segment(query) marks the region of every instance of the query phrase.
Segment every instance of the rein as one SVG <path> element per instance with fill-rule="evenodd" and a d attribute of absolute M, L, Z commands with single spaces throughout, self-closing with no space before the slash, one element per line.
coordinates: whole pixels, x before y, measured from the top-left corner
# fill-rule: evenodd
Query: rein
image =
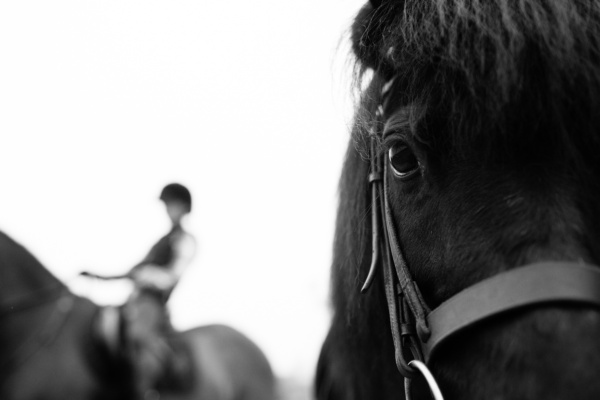
<path fill-rule="evenodd" d="M 369 184 L 371 192 L 372 254 L 371 266 L 361 292 L 366 292 L 372 283 L 379 264 L 383 266 L 383 276 L 397 368 L 405 379 L 405 395 L 407 400 L 411 398 L 410 381 L 420 375 L 424 377 L 435 400 L 443 399 L 437 383 L 426 365 L 441 345 L 449 338 L 469 327 L 504 313 L 530 306 L 542 307 L 551 304 L 584 304 L 600 308 L 600 268 L 569 262 L 543 262 L 519 267 L 498 274 L 471 286 L 451 297 L 433 310 L 427 306 L 405 260 L 397 233 L 389 200 L 388 167 L 385 157 L 376 151 L 378 134 L 373 127 L 371 131 Z M 384 107 L 380 105 L 375 116 L 380 122 L 384 117 Z M 389 81 L 381 91 L 384 99 L 391 85 Z"/>

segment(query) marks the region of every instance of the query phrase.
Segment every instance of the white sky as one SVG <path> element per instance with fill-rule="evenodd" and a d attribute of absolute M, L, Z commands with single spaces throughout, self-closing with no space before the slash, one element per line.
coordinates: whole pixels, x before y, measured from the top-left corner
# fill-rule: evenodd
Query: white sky
<path fill-rule="evenodd" d="M 181 329 L 214 322 L 226 323 L 244 332 L 263 348 L 278 374 L 312 380 L 317 354 L 329 322 L 328 289 L 338 176 L 346 146 L 350 74 L 345 64 L 347 49 L 338 45 L 353 15 L 364 1 L 353 0 L 307 1 L 196 1 L 28 0 L 0 2 L 0 184 L 0 228 L 17 239 L 75 291 L 103 304 L 124 301 L 128 285 L 91 282 L 76 276 L 83 269 L 109 274 L 123 272 L 143 257 L 151 245 L 168 229 L 168 220 L 157 197 L 163 185 L 175 180 L 191 188 L 195 208 L 187 224 L 199 243 L 199 253 L 174 294 L 171 305 L 174 322 Z"/>

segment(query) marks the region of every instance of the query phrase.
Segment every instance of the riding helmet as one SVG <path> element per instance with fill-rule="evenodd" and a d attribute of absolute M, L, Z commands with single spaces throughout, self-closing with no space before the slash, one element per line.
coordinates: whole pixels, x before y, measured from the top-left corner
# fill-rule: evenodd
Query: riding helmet
<path fill-rule="evenodd" d="M 172 201 L 179 201 L 187 206 L 187 212 L 190 212 L 192 207 L 192 201 L 190 191 L 184 186 L 180 184 L 176 183 L 172 183 L 165 186 L 162 190 L 160 196 L 160 200 L 165 202 Z"/>

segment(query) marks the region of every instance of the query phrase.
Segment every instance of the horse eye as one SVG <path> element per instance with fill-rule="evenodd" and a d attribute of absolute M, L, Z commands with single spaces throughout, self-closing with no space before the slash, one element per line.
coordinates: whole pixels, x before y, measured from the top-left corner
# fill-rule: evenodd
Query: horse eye
<path fill-rule="evenodd" d="M 389 150 L 389 158 L 392 169 L 397 177 L 404 178 L 408 177 L 419 171 L 419 162 L 416 156 L 410 147 L 405 142 L 396 142 Z"/>

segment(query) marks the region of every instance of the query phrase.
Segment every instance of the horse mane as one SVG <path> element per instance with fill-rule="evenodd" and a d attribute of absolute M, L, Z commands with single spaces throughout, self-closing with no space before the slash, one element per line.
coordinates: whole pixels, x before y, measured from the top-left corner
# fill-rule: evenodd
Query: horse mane
<path fill-rule="evenodd" d="M 0 313 L 8 312 L 16 308 L 20 308 L 45 299 L 49 296 L 59 295 L 62 291 L 66 290 L 66 286 L 53 275 L 26 249 L 0 230 Z"/>
<path fill-rule="evenodd" d="M 359 13 L 352 28 L 353 49 L 360 81 L 368 70 L 375 70 L 385 80 L 395 77 L 396 104 L 412 106 L 411 117 L 417 121 L 422 141 L 446 149 L 449 145 L 458 158 L 476 154 L 483 160 L 506 154 L 525 160 L 531 156 L 528 145 L 552 141 L 543 152 L 549 157 L 574 164 L 590 155 L 581 153 L 581 149 L 599 149 L 600 110 L 600 2 L 593 0 L 440 0 L 432 1 L 410 0 L 383 0 L 377 8 L 368 3 Z"/>

